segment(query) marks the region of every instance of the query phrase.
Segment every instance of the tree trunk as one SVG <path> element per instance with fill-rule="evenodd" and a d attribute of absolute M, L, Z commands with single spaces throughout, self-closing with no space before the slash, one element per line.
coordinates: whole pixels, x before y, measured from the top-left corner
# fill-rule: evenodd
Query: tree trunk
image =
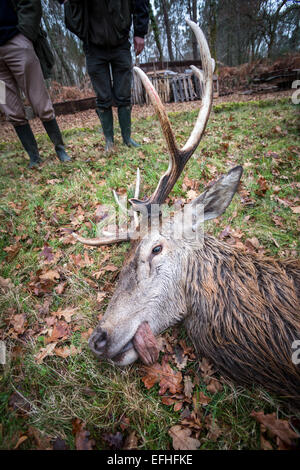
<path fill-rule="evenodd" d="M 168 13 L 168 9 L 166 0 L 160 0 L 161 2 L 163 13 L 165 26 L 167 38 L 167 42 L 169 57 L 170 61 L 174 61 L 174 56 L 172 46 L 171 31 Z"/>
<path fill-rule="evenodd" d="M 159 54 L 159 61 L 163 61 L 163 53 L 160 38 L 158 25 L 155 17 L 151 3 L 150 1 L 150 6 L 149 10 L 150 20 L 154 36 L 155 41 Z"/>

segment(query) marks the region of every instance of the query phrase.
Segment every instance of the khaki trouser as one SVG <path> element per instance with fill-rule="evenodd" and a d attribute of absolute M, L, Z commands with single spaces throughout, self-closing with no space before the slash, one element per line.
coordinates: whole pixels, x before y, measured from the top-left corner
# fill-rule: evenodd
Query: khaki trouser
<path fill-rule="evenodd" d="M 6 104 L 0 104 L 1 111 L 5 113 L 8 119 L 14 126 L 26 124 L 27 121 L 23 104 L 19 90 L 22 90 L 32 107 L 35 114 L 43 121 L 47 121 L 52 120 L 55 116 L 53 106 L 46 87 L 39 61 L 36 55 L 31 41 L 21 34 L 18 34 L 1 47 L 0 45 L 0 79 L 5 83 L 6 97 Z"/>

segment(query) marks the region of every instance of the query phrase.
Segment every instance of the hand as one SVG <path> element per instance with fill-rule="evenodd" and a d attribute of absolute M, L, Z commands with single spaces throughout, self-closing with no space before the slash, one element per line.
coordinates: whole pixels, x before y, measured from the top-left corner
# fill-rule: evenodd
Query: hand
<path fill-rule="evenodd" d="M 144 39 L 140 37 L 136 36 L 134 38 L 134 49 L 137 56 L 141 53 L 144 48 Z"/>

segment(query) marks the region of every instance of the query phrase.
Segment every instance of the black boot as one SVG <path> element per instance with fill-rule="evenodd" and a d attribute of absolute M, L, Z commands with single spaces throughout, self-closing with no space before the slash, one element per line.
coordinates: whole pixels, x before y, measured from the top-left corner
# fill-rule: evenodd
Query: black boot
<path fill-rule="evenodd" d="M 108 152 L 112 150 L 113 149 L 114 141 L 113 117 L 112 108 L 105 109 L 101 108 L 97 108 L 96 111 L 100 120 L 105 139 L 106 144 L 105 147 L 105 151 Z"/>
<path fill-rule="evenodd" d="M 140 145 L 134 141 L 131 137 L 131 107 L 129 106 L 121 106 L 123 107 L 118 107 L 118 114 L 119 122 L 123 139 L 124 144 L 130 147 L 140 147 Z"/>
<path fill-rule="evenodd" d="M 44 127 L 49 137 L 53 144 L 54 144 L 56 153 L 58 157 L 61 162 L 66 162 L 71 160 L 70 156 L 66 153 L 64 146 L 64 143 L 62 137 L 61 132 L 57 123 L 56 119 L 55 118 L 49 121 L 42 121 Z"/>
<path fill-rule="evenodd" d="M 24 148 L 28 154 L 30 158 L 29 168 L 33 168 L 38 166 L 42 161 L 40 158 L 36 140 L 33 133 L 29 123 L 17 126 L 14 126 L 16 132 Z"/>

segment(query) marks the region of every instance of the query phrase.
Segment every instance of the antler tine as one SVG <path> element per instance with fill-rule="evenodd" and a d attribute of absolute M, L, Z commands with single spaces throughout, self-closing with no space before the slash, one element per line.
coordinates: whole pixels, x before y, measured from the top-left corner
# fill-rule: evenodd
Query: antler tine
<path fill-rule="evenodd" d="M 154 108 L 158 116 L 162 129 L 164 135 L 168 146 L 169 151 L 171 156 L 175 155 L 179 152 L 169 119 L 167 115 L 166 111 L 156 90 L 146 74 L 138 67 L 134 66 L 133 69 L 138 76 L 141 80 L 147 93 Z"/>
<path fill-rule="evenodd" d="M 199 144 L 205 129 L 209 116 L 212 104 L 213 90 L 213 74 L 215 62 L 211 57 L 210 51 L 205 37 L 202 31 L 198 25 L 190 20 L 186 19 L 187 22 L 192 29 L 196 37 L 199 46 L 203 73 L 196 67 L 192 65 L 191 68 L 194 73 L 204 85 L 204 92 L 202 96 L 202 102 L 194 128 L 188 140 L 182 149 L 182 153 L 188 153 L 190 157 Z"/>
<path fill-rule="evenodd" d="M 199 46 L 203 70 L 204 74 L 194 66 L 191 67 L 193 71 L 204 85 L 204 92 L 202 97 L 202 101 L 195 126 L 188 140 L 182 149 L 178 149 L 174 135 L 165 109 L 155 89 L 146 74 L 137 67 L 133 68 L 140 78 L 158 115 L 167 144 L 170 155 L 169 166 L 165 174 L 161 177 L 157 187 L 152 195 L 146 201 L 142 201 L 136 198 L 130 199 L 133 209 L 138 211 L 141 206 L 145 206 L 150 213 L 151 204 L 162 204 L 166 199 L 180 175 L 185 165 L 197 147 L 204 132 L 211 108 L 212 102 L 213 77 L 214 61 L 212 60 L 207 42 L 203 33 L 198 25 L 187 18 L 187 22 L 192 29 L 196 37 Z"/>
<path fill-rule="evenodd" d="M 131 239 L 130 233 L 128 232 L 119 233 L 118 236 L 114 236 L 109 232 L 102 231 L 103 235 L 108 234 L 104 237 L 92 238 L 86 238 L 79 235 L 75 232 L 72 232 L 72 236 L 78 241 L 86 245 L 93 246 L 98 246 L 109 245 L 123 242 L 128 241 Z M 134 194 L 137 199 L 139 197 L 140 185 L 140 170 L 141 169 L 137 168 L 137 172 L 135 188 L 135 192 Z M 116 192 L 113 189 L 113 194 L 116 202 L 122 211 L 127 214 L 129 212 L 127 208 L 122 204 Z M 139 222 L 138 215 L 135 211 L 133 215 L 134 219 L 134 229 L 138 228 Z"/>
<path fill-rule="evenodd" d="M 86 245 L 93 246 L 98 246 L 109 245 L 123 242 L 128 241 L 130 240 L 130 236 L 128 232 L 126 232 L 126 236 L 122 236 L 97 238 L 85 238 L 79 235 L 75 232 L 72 232 L 73 237 L 78 241 Z"/>

